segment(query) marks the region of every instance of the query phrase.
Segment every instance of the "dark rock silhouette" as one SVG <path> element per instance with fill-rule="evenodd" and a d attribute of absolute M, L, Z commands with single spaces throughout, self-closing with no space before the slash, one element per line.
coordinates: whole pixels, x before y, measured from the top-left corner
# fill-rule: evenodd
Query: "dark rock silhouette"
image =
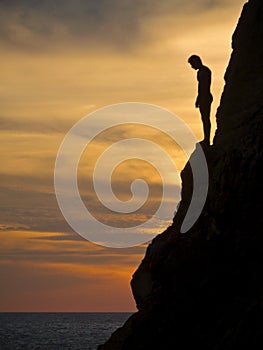
<path fill-rule="evenodd" d="M 162 234 L 157 236 L 148 247 L 144 258 L 134 275 L 131 282 L 134 297 L 139 311 L 130 317 L 123 327 L 117 330 L 104 345 L 99 346 L 99 350 L 193 349 L 197 348 L 210 350 L 263 349 L 263 217 L 262 213 L 263 181 L 262 175 L 263 149 L 263 0 L 251 0 L 245 5 L 233 38 L 233 52 L 225 77 L 226 83 L 217 114 L 218 127 L 213 146 L 205 148 L 210 178 L 208 198 L 202 214 L 192 229 L 185 234 L 180 234 L 180 227 L 190 201 L 192 192 L 192 173 L 188 162 L 182 172 L 182 198 L 173 224 Z"/>

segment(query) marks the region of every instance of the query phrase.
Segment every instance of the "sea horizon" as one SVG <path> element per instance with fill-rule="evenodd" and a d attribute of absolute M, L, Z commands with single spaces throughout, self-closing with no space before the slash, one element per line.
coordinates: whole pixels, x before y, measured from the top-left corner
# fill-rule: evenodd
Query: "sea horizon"
<path fill-rule="evenodd" d="M 24 349 L 49 349 L 96 350 L 98 345 L 103 344 L 111 335 L 116 329 L 123 325 L 133 312 L 104 312 L 100 311 L 82 312 L 59 312 L 43 312 L 23 312 L 22 311 L 0 312 L 0 346 L 1 350 Z"/>

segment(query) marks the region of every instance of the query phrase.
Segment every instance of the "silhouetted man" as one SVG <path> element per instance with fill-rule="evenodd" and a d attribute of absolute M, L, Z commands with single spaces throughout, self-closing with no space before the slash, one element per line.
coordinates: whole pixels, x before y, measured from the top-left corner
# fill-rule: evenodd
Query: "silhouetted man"
<path fill-rule="evenodd" d="M 198 70 L 197 74 L 198 86 L 198 95 L 195 104 L 195 108 L 199 108 L 203 124 L 204 136 L 204 142 L 206 145 L 210 145 L 210 138 L 211 124 L 210 120 L 211 104 L 213 100 L 213 97 L 210 91 L 211 81 L 211 71 L 208 67 L 204 66 L 202 62 L 200 57 L 196 55 L 192 55 L 188 60 L 193 69 Z"/>

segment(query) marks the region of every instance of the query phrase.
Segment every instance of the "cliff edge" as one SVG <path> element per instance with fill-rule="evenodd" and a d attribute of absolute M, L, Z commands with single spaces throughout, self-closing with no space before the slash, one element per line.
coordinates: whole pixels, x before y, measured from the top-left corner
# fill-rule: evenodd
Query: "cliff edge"
<path fill-rule="evenodd" d="M 225 76 L 225 86 L 217 113 L 217 129 L 213 145 L 205 149 L 209 172 L 209 188 L 207 200 L 201 215 L 193 227 L 185 234 L 180 234 L 180 226 L 190 203 L 192 192 L 192 172 L 188 162 L 181 174 L 182 182 L 181 202 L 172 224 L 165 232 L 157 236 L 148 247 L 144 258 L 133 276 L 131 284 L 138 311 L 102 345 L 98 349 L 107 350 L 193 349 L 198 347 L 204 350 L 263 349 L 263 216 L 262 212 L 263 180 L 262 174 L 263 152 L 263 0 L 250 0 L 244 7 L 232 41 L 233 52 Z"/>

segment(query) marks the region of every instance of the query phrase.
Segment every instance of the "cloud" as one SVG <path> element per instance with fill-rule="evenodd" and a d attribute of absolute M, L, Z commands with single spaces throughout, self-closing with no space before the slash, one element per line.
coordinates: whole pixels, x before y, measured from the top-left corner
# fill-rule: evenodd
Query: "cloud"
<path fill-rule="evenodd" d="M 20 231 L 20 230 L 22 231 L 30 228 L 26 225 L 19 225 L 15 223 L 11 223 L 9 224 L 0 224 L 0 231 Z"/>
<path fill-rule="evenodd" d="M 27 133 L 30 133 L 48 134 L 65 132 L 67 130 L 71 127 L 71 122 L 64 121 L 63 127 L 58 120 L 36 120 L 23 118 L 23 119 L 1 116 L 0 117 L 1 131 L 11 131 Z"/>
<path fill-rule="evenodd" d="M 2 252 L 0 259 L 2 262 L 6 261 L 34 262 L 51 263 L 78 264 L 98 266 L 108 265 L 110 264 L 114 266 L 119 264 L 123 266 L 135 265 L 139 255 L 143 255 L 146 249 L 145 245 L 124 249 L 112 249 L 99 246 L 80 238 L 77 234 L 72 234 L 57 232 L 38 232 L 23 230 L 21 231 L 0 231 L 0 239 L 1 237 L 0 247 Z"/>
<path fill-rule="evenodd" d="M 98 39 L 106 45 L 124 46 L 129 45 L 133 37 L 137 36 L 140 29 L 139 20 L 141 14 L 141 6 L 133 6 L 131 1 L 118 1 L 114 0 L 109 2 L 105 0 L 97 1 L 90 0 L 86 1 L 74 1 L 64 0 L 62 6 L 60 1 L 36 1 L 29 0 L 25 1 L 14 1 L 10 4 L 2 4 L 1 33 L 2 38 L 11 43 L 20 43 L 28 46 L 37 47 L 37 39 L 42 38 L 54 40 L 65 37 L 86 40 L 87 44 L 94 43 Z"/>
<path fill-rule="evenodd" d="M 9 2 L 0 1 L 1 17 L 0 15 L 1 23 L 0 36 L 2 40 L 10 44 L 29 49 L 36 49 L 40 50 L 51 44 L 62 45 L 79 42 L 91 48 L 98 44 L 103 47 L 128 48 L 139 42 L 145 42 L 149 37 L 151 31 L 147 27 L 147 23 L 148 19 L 156 16 L 163 16 L 173 13 L 175 17 L 184 12 L 195 13 L 221 5 L 222 1 L 216 0 L 190 0 L 182 2 L 181 0 L 143 0 L 139 1 L 129 0 L 101 0 L 97 1 L 91 0 L 75 0 L 77 1 L 65 0 L 62 2 L 58 0 L 47 0 L 43 1 L 35 0 L 27 0 L 21 1 L 17 0 Z"/>

